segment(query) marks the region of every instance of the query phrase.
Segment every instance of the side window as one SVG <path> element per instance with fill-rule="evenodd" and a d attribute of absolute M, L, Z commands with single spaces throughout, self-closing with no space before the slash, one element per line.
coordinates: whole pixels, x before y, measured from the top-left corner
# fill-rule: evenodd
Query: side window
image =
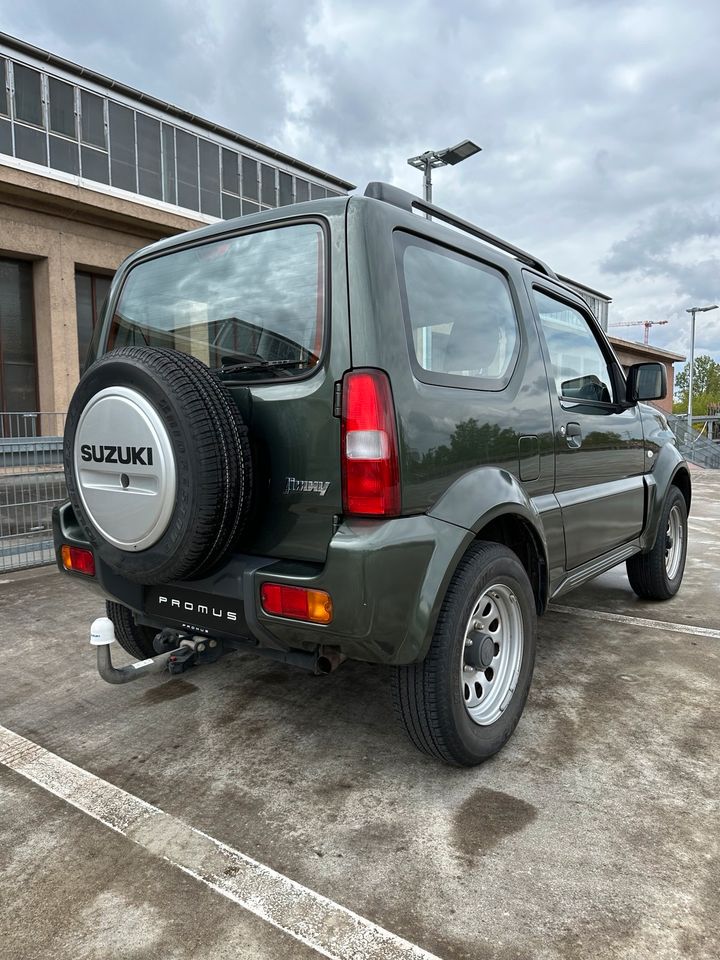
<path fill-rule="evenodd" d="M 571 400 L 582 400 L 598 403 L 611 403 L 613 399 L 612 381 L 605 356 L 593 333 L 587 320 L 578 310 L 538 290 L 534 290 L 535 301 L 553 369 L 558 395 Z"/>
<path fill-rule="evenodd" d="M 396 233 L 396 248 L 404 310 L 418 377 L 434 382 L 498 390 L 506 385 L 514 369 L 520 343 L 518 324 L 507 280 L 499 271 L 462 254 L 402 233 Z"/>

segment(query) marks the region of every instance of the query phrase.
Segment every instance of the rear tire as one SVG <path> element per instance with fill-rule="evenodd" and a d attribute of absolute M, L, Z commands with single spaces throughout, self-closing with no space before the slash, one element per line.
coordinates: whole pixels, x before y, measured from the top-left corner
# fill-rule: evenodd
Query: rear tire
<path fill-rule="evenodd" d="M 129 609 L 118 603 L 106 601 L 107 616 L 114 624 L 116 638 L 122 648 L 132 656 L 139 660 L 143 660 L 156 655 L 153 645 L 153 639 L 157 632 L 155 629 L 136 624 L 133 614 Z"/>
<path fill-rule="evenodd" d="M 503 545 L 482 541 L 471 548 L 461 562 L 448 588 L 428 654 L 423 662 L 395 668 L 393 688 L 396 711 L 412 742 L 423 752 L 457 766 L 474 766 L 493 756 L 506 743 L 518 723 L 526 701 L 534 667 L 536 639 L 535 597 L 527 574 L 517 555 Z"/>
<path fill-rule="evenodd" d="M 654 545 L 648 552 L 637 554 L 626 561 L 627 574 L 631 587 L 639 598 L 648 600 L 663 601 L 670 599 L 678 592 L 683 579 L 687 550 L 687 505 L 684 497 L 677 487 L 671 486 L 662 509 L 658 525 L 658 531 Z"/>

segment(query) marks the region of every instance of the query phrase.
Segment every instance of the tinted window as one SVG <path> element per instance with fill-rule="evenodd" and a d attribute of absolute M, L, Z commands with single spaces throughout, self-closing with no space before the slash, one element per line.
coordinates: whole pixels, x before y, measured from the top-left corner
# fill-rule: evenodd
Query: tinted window
<path fill-rule="evenodd" d="M 82 176 L 84 178 L 107 184 L 109 183 L 108 159 L 108 154 L 82 145 L 81 151 Z"/>
<path fill-rule="evenodd" d="M 261 197 L 263 205 L 276 206 L 275 177 L 275 169 L 269 165 L 261 164 Z"/>
<path fill-rule="evenodd" d="M 241 216 L 241 199 L 233 194 L 223 193 L 222 196 L 222 218 L 229 219 Z"/>
<path fill-rule="evenodd" d="M 46 133 L 42 131 L 17 124 L 15 124 L 15 153 L 16 157 L 47 167 Z"/>
<path fill-rule="evenodd" d="M 113 186 L 133 192 L 137 192 L 136 173 L 135 134 L 134 111 L 117 103 L 109 101 L 109 124 L 111 168 L 111 182 Z"/>
<path fill-rule="evenodd" d="M 6 84 L 6 61 L 0 57 L 0 114 L 8 115 L 8 104 Z"/>
<path fill-rule="evenodd" d="M 315 184 L 311 184 L 311 199 L 315 200 L 317 199 L 321 199 L 326 197 L 326 189 Z"/>
<path fill-rule="evenodd" d="M 222 187 L 224 191 L 237 194 L 239 193 L 239 173 L 238 154 L 233 151 L 222 149 Z"/>
<path fill-rule="evenodd" d="M 134 343 L 170 347 L 197 357 L 213 367 L 247 361 L 248 354 L 279 363 L 273 367 L 253 373 L 244 372 L 238 376 L 287 379 L 289 363 L 291 372 L 303 372 L 317 364 L 321 346 L 324 288 L 322 272 L 324 240 L 321 228 L 315 224 L 303 224 L 221 239 L 154 258 L 134 267 L 127 276 L 111 326 L 108 348 Z"/>
<path fill-rule="evenodd" d="M 138 189 L 140 193 L 146 196 L 161 200 L 163 198 L 161 164 L 161 138 L 160 121 L 152 117 L 137 112 Z"/>
<path fill-rule="evenodd" d="M 30 262 L 0 259 L 0 409 L 7 411 L 33 411 L 37 408 L 36 389 L 36 370 L 34 336 L 32 266 Z"/>
<path fill-rule="evenodd" d="M 197 138 L 183 130 L 176 129 L 176 138 L 177 167 L 178 189 L 178 205 L 195 210 L 199 210 L 198 179 L 198 171 Z"/>
<path fill-rule="evenodd" d="M 83 142 L 106 149 L 106 144 L 104 118 L 104 103 L 103 98 L 81 89 L 81 134 Z"/>
<path fill-rule="evenodd" d="M 257 201 L 259 199 L 258 192 L 258 166 L 256 161 L 247 157 L 242 157 L 242 195 L 246 198 Z"/>
<path fill-rule="evenodd" d="M 0 153 L 10 155 L 12 155 L 12 126 L 9 120 L 4 119 L 0 119 Z"/>
<path fill-rule="evenodd" d="M 82 272 L 77 272 L 75 277 L 76 285 L 76 304 L 79 360 L 81 371 L 84 366 L 92 336 L 99 318 L 111 284 L 111 278 L 106 276 Z"/>
<path fill-rule="evenodd" d="M 292 176 L 289 174 L 281 171 L 279 174 L 279 201 L 280 205 L 287 205 L 293 203 L 292 188 Z"/>
<path fill-rule="evenodd" d="M 16 63 L 14 65 L 15 113 L 16 119 L 40 126 L 43 126 L 41 84 L 41 74 L 37 71 Z"/>
<path fill-rule="evenodd" d="M 55 169 L 63 171 L 75 175 L 79 174 L 78 147 L 77 142 L 68 140 L 61 137 L 50 135 L 49 139 L 50 153 L 50 166 Z"/>
<path fill-rule="evenodd" d="M 534 297 L 552 366 L 558 395 L 569 398 L 598 402 L 611 402 L 613 393 L 606 359 L 585 317 L 576 309 L 535 289 Z"/>
<path fill-rule="evenodd" d="M 50 76 L 48 81 L 50 104 L 50 127 L 51 131 L 73 138 L 76 137 L 75 105 L 74 86 Z"/>
<path fill-rule="evenodd" d="M 308 182 L 298 178 L 296 178 L 296 199 L 298 203 L 309 199 L 309 186 Z"/>
<path fill-rule="evenodd" d="M 162 146 L 163 156 L 162 160 L 163 172 L 163 197 L 165 201 L 173 204 L 177 202 L 176 185 L 175 154 L 175 132 L 174 127 L 166 124 L 162 124 Z"/>
<path fill-rule="evenodd" d="M 396 240 L 404 304 L 414 354 L 418 367 L 441 377 L 471 378 L 489 389 L 499 389 L 512 374 L 519 345 L 518 325 L 507 281 L 497 270 L 463 255 L 403 234 L 396 234 Z"/>
<path fill-rule="evenodd" d="M 206 214 L 219 217 L 221 212 L 220 203 L 220 186 L 219 149 L 217 145 L 206 140 L 200 139 L 199 144 L 200 186 L 200 197 L 201 211 Z"/>

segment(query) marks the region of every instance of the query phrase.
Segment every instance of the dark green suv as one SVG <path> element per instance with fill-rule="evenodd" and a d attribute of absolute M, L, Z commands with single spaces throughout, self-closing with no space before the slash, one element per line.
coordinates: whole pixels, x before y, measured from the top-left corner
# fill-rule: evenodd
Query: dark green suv
<path fill-rule="evenodd" d="M 70 406 L 64 445 L 69 501 L 54 514 L 59 567 L 97 586 L 122 647 L 140 659 L 167 657 L 174 669 L 213 650 L 246 649 L 327 673 L 346 658 L 393 665 L 395 706 L 417 747 L 452 764 L 476 764 L 496 752 L 511 735 L 526 702 L 535 656 L 536 620 L 551 599 L 624 561 L 635 593 L 658 601 L 675 595 L 683 577 L 691 487 L 688 469 L 661 412 L 640 402 L 665 396 L 665 370 L 660 364 L 638 364 L 625 375 L 586 303 L 537 258 L 388 184 L 370 184 L 364 196 L 304 203 L 222 223 L 155 244 L 129 257 L 115 277 L 90 360 Z"/>

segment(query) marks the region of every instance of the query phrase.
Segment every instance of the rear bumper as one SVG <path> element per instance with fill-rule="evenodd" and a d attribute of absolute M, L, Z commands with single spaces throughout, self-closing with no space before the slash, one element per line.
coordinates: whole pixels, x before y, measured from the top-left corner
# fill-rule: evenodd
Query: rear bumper
<path fill-rule="evenodd" d="M 473 537 L 471 531 L 425 515 L 380 521 L 348 521 L 342 524 L 329 544 L 326 562 L 322 565 L 237 554 L 209 577 L 147 590 L 110 570 L 97 555 L 95 578 L 81 577 L 103 595 L 132 609 L 138 621 L 159 628 L 169 626 L 218 637 L 246 637 L 259 646 L 281 649 L 315 650 L 320 646 L 335 648 L 348 658 L 390 664 L 415 662 L 425 657 L 450 577 Z M 326 590 L 333 599 L 334 615 L 330 625 L 309 624 L 264 614 L 260 601 L 260 588 L 265 581 Z M 69 503 L 54 510 L 53 523 L 58 566 L 63 570 L 59 554 L 62 543 L 91 549 L 79 528 Z"/>

